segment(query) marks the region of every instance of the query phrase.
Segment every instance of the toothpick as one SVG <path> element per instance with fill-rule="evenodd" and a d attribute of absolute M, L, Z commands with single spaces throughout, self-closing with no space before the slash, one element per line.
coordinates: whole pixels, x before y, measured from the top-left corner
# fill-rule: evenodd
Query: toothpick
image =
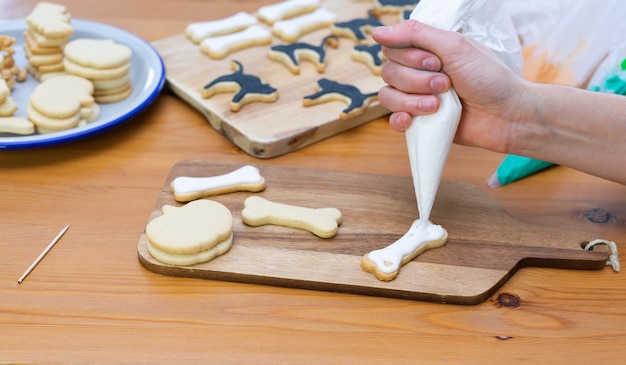
<path fill-rule="evenodd" d="M 69 229 L 70 225 L 69 224 L 63 228 L 39 256 L 30 266 L 18 280 L 18 284 L 21 284 L 22 282 L 30 273 L 35 267 L 44 257 L 64 234 Z"/>

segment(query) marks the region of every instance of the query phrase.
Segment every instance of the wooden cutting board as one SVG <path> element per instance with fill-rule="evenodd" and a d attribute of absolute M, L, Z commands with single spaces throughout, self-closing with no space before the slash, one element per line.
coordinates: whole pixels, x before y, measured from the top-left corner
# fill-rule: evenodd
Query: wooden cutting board
<path fill-rule="evenodd" d="M 181 34 L 154 42 L 153 45 L 162 57 L 165 65 L 167 83 L 173 92 L 205 115 L 211 126 L 247 153 L 258 158 L 270 158 L 285 154 L 385 115 L 388 111 L 375 102 L 362 114 L 346 120 L 340 119 L 340 112 L 348 106 L 344 102 L 336 101 L 309 107 L 302 107 L 302 97 L 315 93 L 317 80 L 323 77 L 355 86 L 363 93 L 377 92 L 384 84 L 380 77 L 375 75 L 363 64 L 353 61 L 351 55 L 355 42 L 347 38 L 341 38 L 337 49 L 327 48 L 328 66 L 323 74 L 318 74 L 313 64 L 308 62 L 301 62 L 301 75 L 292 75 L 284 65 L 270 60 L 267 56 L 270 46 L 287 43 L 274 36 L 272 45 L 252 47 L 235 52 L 220 60 L 211 59 L 200 51 L 199 46 L 188 39 L 181 28 Z M 229 106 L 233 93 L 219 94 L 207 99 L 202 98 L 201 91 L 204 86 L 216 78 L 231 73 L 230 60 L 238 60 L 243 64 L 245 72 L 257 76 L 278 90 L 279 98 L 275 103 L 256 103 L 247 105 L 237 112 L 232 112 Z M 339 22 L 365 17 L 372 4 L 368 2 L 344 0 L 322 0 L 322 6 L 336 14 Z M 303 36 L 298 41 L 318 45 L 324 37 L 331 33 L 327 27 Z M 399 20 L 399 16 L 386 15 L 381 19 L 385 24 Z"/>
<path fill-rule="evenodd" d="M 147 251 L 145 231 L 139 240 L 138 254 L 141 264 L 153 272 L 169 275 L 389 297 L 462 304 L 477 304 L 488 298 L 520 268 L 530 266 L 578 269 L 602 269 L 609 252 L 602 247 L 592 251 L 584 251 L 580 244 L 598 238 L 588 233 L 528 225 L 514 220 L 480 188 L 466 183 L 442 181 L 430 220 L 448 229 L 449 241 L 443 248 L 427 251 L 402 268 L 398 277 L 390 282 L 382 282 L 360 268 L 361 257 L 374 249 L 386 247 L 405 233 L 418 214 L 411 177 L 393 176 L 288 167 L 257 164 L 268 185 L 262 193 L 238 192 L 210 198 L 222 203 L 232 211 L 234 219 L 234 243 L 228 253 L 209 262 L 188 267 L 171 266 L 155 260 Z M 343 219 L 337 235 L 330 239 L 321 239 L 306 231 L 270 225 L 258 227 L 245 226 L 240 216 L 245 198 L 255 193 L 272 201 L 315 208 L 334 207 L 342 211 Z M 149 220 L 160 215 L 163 204 L 177 205 L 169 188 L 170 181 L 179 176 L 214 176 L 230 172 L 242 166 L 197 160 L 185 160 L 173 167 L 159 195 Z"/>

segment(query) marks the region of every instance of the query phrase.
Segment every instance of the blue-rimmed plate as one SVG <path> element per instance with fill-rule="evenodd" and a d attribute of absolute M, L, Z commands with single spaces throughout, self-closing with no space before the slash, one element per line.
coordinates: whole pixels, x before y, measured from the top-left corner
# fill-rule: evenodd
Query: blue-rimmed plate
<path fill-rule="evenodd" d="M 71 20 L 74 31 L 71 39 L 82 38 L 88 38 L 111 39 L 118 43 L 126 45 L 132 49 L 132 57 L 131 78 L 134 90 L 130 96 L 119 102 L 108 104 L 101 104 L 101 114 L 98 120 L 87 125 L 49 134 L 37 134 L 26 136 L 19 136 L 0 133 L 0 149 L 23 149 L 50 146 L 74 141 L 95 135 L 129 120 L 150 105 L 161 91 L 165 81 L 165 70 L 163 62 L 159 54 L 150 44 L 133 34 L 118 28 L 100 23 L 76 19 Z M 16 52 L 14 58 L 19 67 L 25 69 L 26 61 L 22 47 L 25 41 L 23 33 L 26 29 L 26 22 L 22 19 L 14 20 L 0 21 L 0 34 L 16 37 L 17 43 L 13 46 Z M 26 117 L 26 107 L 30 94 L 39 82 L 29 75 L 27 81 L 16 84 L 11 93 L 12 97 L 19 107 L 15 115 Z"/>

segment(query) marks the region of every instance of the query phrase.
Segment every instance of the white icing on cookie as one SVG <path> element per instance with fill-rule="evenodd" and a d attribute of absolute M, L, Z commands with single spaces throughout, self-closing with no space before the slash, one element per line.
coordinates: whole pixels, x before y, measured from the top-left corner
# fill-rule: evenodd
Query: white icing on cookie
<path fill-rule="evenodd" d="M 251 165 L 247 165 L 229 173 L 217 176 L 205 177 L 178 177 L 173 180 L 171 184 L 171 188 L 175 194 L 187 194 L 211 190 L 223 189 L 240 185 L 257 184 L 262 183 L 264 179 L 257 168 Z"/>
<path fill-rule="evenodd" d="M 277 22 L 273 25 L 272 30 L 275 35 L 288 42 L 294 42 L 303 34 L 331 25 L 337 18 L 336 14 L 324 8 L 320 8 L 311 13 L 294 18 Z"/>
<path fill-rule="evenodd" d="M 438 95 L 441 107 L 436 114 L 414 117 L 411 125 L 405 132 L 409 157 L 419 213 L 419 219 L 415 221 L 407 233 L 397 241 L 384 249 L 371 252 L 367 257 L 371 262 L 375 263 L 377 271 L 388 274 L 400 269 L 404 256 L 414 258 L 425 250 L 445 244 L 447 233 L 442 227 L 432 224 L 429 219 L 445 165 L 461 117 L 462 107 L 455 90 L 451 89 L 449 91 Z M 454 31 L 459 31 L 465 21 L 483 0 L 451 0 L 444 3 L 438 0 L 421 0 L 409 17 L 439 28 Z M 365 268 L 370 263 L 366 259 Z"/>
<path fill-rule="evenodd" d="M 399 239 L 385 248 L 373 251 L 368 254 L 367 258 L 376 264 L 378 271 L 385 273 L 392 273 L 399 270 L 405 256 L 412 255 L 418 256 L 415 252 L 424 246 L 422 251 L 429 248 L 425 246 L 431 242 L 441 240 L 445 235 L 445 231 L 441 226 L 433 224 L 427 221 L 419 220 L 415 220 L 408 231 Z"/>
<path fill-rule="evenodd" d="M 280 3 L 259 7 L 258 16 L 264 21 L 271 24 L 289 17 L 300 12 L 312 11 L 321 5 L 319 0 L 288 0 Z"/>
<path fill-rule="evenodd" d="M 204 38 L 222 35 L 239 31 L 259 22 L 256 17 L 245 12 L 240 12 L 229 17 L 218 20 L 192 23 L 187 26 L 186 33 L 190 39 L 199 44 Z"/>
<path fill-rule="evenodd" d="M 252 25 L 244 30 L 234 33 L 221 36 L 205 38 L 200 44 L 201 50 L 213 58 L 223 58 L 233 51 L 244 48 L 249 46 L 269 44 L 272 39 L 271 32 L 265 28 L 259 25 Z"/>

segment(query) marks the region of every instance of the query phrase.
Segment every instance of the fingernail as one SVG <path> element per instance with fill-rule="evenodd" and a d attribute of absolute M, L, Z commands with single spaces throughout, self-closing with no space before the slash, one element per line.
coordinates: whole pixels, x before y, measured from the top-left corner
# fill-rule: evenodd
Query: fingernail
<path fill-rule="evenodd" d="M 438 58 L 434 57 L 428 57 L 423 60 L 422 65 L 423 69 L 431 71 L 439 71 L 441 66 Z"/>
<path fill-rule="evenodd" d="M 392 28 L 391 26 L 380 26 L 372 29 L 372 33 L 375 35 L 384 35 L 391 32 Z"/>
<path fill-rule="evenodd" d="M 431 112 L 434 110 L 435 106 L 435 102 L 433 98 L 427 97 L 423 97 L 425 98 L 421 98 L 418 102 L 418 106 L 421 111 L 426 112 Z"/>
<path fill-rule="evenodd" d="M 431 80 L 429 84 L 433 91 L 438 92 L 442 92 L 446 91 L 448 87 L 448 83 L 446 78 L 442 76 L 436 76 L 431 79 Z"/>

